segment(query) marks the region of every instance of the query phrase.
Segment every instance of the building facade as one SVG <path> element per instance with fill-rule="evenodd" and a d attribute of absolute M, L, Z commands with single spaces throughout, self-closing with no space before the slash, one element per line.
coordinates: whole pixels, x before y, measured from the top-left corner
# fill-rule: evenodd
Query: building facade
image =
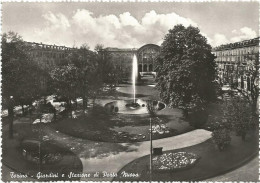
<path fill-rule="evenodd" d="M 40 66 L 46 69 L 50 69 L 62 63 L 62 59 L 63 61 L 67 55 L 72 51 L 76 49 L 74 48 L 72 48 L 63 46 L 51 45 L 39 43 L 31 42 L 25 42 L 25 45 L 29 47 L 30 49 L 29 54 L 33 60 L 37 62 Z M 46 86 L 47 82 L 46 77 L 42 76 L 40 79 L 40 85 L 42 89 L 46 89 L 47 88 Z"/>
<path fill-rule="evenodd" d="M 134 54 L 137 56 L 138 66 L 138 72 L 142 75 L 147 74 L 151 74 L 155 75 L 155 70 L 154 72 L 155 66 L 155 60 L 158 55 L 160 52 L 160 48 L 158 45 L 152 44 L 147 44 L 137 49 L 136 48 L 128 49 L 111 48 L 109 47 L 104 49 L 103 51 L 107 51 L 112 58 L 112 60 L 116 66 L 117 65 L 123 72 L 127 73 L 131 72 L 132 68 L 132 62 Z"/>
<path fill-rule="evenodd" d="M 155 75 L 156 74 L 154 70 L 155 68 L 155 59 L 160 52 L 160 46 L 153 44 L 147 44 L 137 49 L 135 48 L 126 49 L 114 48 L 109 47 L 100 51 L 105 51 L 109 53 L 112 61 L 118 69 L 119 69 L 124 73 L 126 77 L 130 76 L 132 69 L 132 64 L 134 53 L 137 57 L 138 63 L 138 72 L 142 75 L 140 76 L 147 74 L 151 74 Z M 31 42 L 24 42 L 30 49 L 29 53 L 33 60 L 37 62 L 40 66 L 46 69 L 50 69 L 62 63 L 68 54 L 75 50 L 77 48 L 72 48 L 63 46 L 51 45 L 39 43 Z M 40 79 L 41 87 L 46 89 L 46 84 L 47 82 L 44 76 Z"/>
<path fill-rule="evenodd" d="M 215 60 L 218 68 L 218 78 L 220 83 L 224 85 L 228 84 L 232 86 L 233 88 L 237 88 L 243 91 L 250 92 L 252 87 L 253 82 L 259 82 L 255 78 L 253 81 L 251 73 L 256 69 L 255 65 L 259 63 L 259 37 L 257 38 L 243 41 L 219 46 L 213 49 L 213 53 L 215 54 L 216 58 Z"/>
<path fill-rule="evenodd" d="M 76 48 L 72 48 L 63 46 L 51 45 L 39 43 L 31 42 L 25 42 L 26 45 L 30 47 L 30 53 L 29 53 L 33 59 L 34 60 L 39 64 L 46 67 L 48 66 L 52 66 L 56 65 L 61 64 L 62 60 L 73 50 Z"/>

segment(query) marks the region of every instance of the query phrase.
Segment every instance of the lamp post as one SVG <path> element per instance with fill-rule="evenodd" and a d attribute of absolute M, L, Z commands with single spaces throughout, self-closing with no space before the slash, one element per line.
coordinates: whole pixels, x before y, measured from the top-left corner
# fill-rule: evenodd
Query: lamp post
<path fill-rule="evenodd" d="M 150 169 L 149 167 L 150 171 L 150 181 L 152 181 L 152 158 L 153 154 L 152 150 L 153 152 L 152 137 L 152 118 L 155 117 L 156 113 L 155 108 L 153 104 L 153 101 L 149 100 L 147 102 L 147 107 L 146 105 L 149 114 L 150 116 Z"/>
<path fill-rule="evenodd" d="M 152 150 L 153 152 L 152 139 L 152 119 L 150 116 L 150 181 L 152 181 L 152 159 L 153 153 Z"/>

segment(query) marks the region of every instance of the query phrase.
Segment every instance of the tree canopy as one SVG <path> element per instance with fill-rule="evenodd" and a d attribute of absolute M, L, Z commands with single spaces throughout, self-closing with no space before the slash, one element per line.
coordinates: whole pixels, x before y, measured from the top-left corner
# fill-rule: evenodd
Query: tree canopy
<path fill-rule="evenodd" d="M 182 25 L 177 25 L 172 29 L 170 29 L 161 46 L 161 51 L 156 60 L 156 67 L 157 75 L 156 80 L 158 84 L 156 86 L 160 93 L 161 99 L 172 107 L 180 107 L 186 109 L 191 108 L 199 104 L 208 102 L 213 100 L 216 98 L 215 91 L 216 67 L 214 61 L 215 57 L 211 52 L 211 46 L 207 43 L 207 39 L 200 33 L 199 29 L 192 26 L 186 28 Z"/>
<path fill-rule="evenodd" d="M 27 46 L 19 35 L 13 32 L 4 33 L 2 37 L 2 74 L 3 94 L 2 92 L 3 99 L 3 103 L 5 106 L 5 101 L 12 95 L 16 104 L 24 105 L 25 104 L 30 104 L 33 100 L 38 94 L 40 86 L 39 69 L 38 65 L 32 59 L 29 54 L 30 47 Z"/>

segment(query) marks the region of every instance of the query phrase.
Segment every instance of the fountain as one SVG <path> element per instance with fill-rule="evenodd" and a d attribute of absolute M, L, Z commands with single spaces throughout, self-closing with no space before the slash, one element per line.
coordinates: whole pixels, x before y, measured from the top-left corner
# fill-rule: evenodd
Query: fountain
<path fill-rule="evenodd" d="M 137 67 L 138 67 L 137 64 L 137 59 L 135 54 L 133 58 L 132 71 L 132 84 L 133 88 L 134 102 L 132 103 L 135 103 L 136 87 L 135 89 L 136 79 L 138 74 Z"/>
<path fill-rule="evenodd" d="M 132 67 L 132 74 L 131 78 L 132 82 L 133 98 L 134 99 L 123 100 L 119 100 L 108 103 L 105 106 L 105 108 L 112 112 L 126 114 L 144 114 L 148 113 L 147 106 L 146 108 L 147 104 L 146 101 L 139 99 L 136 98 L 136 82 L 138 74 L 138 68 L 137 59 L 136 55 L 133 56 Z M 158 111 L 163 109 L 165 108 L 165 104 L 159 101 L 153 101 L 153 104 Z"/>
<path fill-rule="evenodd" d="M 132 109 L 139 108 L 140 106 L 140 104 L 136 102 L 136 80 L 138 75 L 138 71 L 137 58 L 135 54 L 134 54 L 133 58 L 132 67 L 132 79 L 131 77 L 132 81 L 133 95 L 133 101 L 134 102 L 125 104 L 125 106 L 130 108 Z"/>

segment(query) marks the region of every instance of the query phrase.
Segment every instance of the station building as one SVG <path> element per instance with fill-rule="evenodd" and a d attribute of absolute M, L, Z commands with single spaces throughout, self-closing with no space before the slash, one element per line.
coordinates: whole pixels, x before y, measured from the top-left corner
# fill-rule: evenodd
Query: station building
<path fill-rule="evenodd" d="M 138 71 L 141 75 L 150 74 L 156 75 L 155 70 L 154 72 L 155 66 L 155 59 L 160 52 L 160 46 L 153 44 L 147 44 L 139 48 L 118 48 L 108 47 L 99 51 L 101 53 L 105 51 L 109 54 L 113 63 L 127 75 L 131 74 L 132 68 L 132 62 L 134 54 L 137 56 L 138 66 Z M 59 65 L 65 58 L 69 53 L 77 48 L 72 48 L 63 46 L 51 45 L 39 43 L 31 42 L 25 42 L 27 46 L 30 46 L 30 54 L 35 61 L 43 67 L 48 68 L 52 68 L 56 65 Z M 46 83 L 43 78 L 41 83 Z"/>
<path fill-rule="evenodd" d="M 148 74 L 152 74 L 155 75 L 155 60 L 158 55 L 160 52 L 160 48 L 158 45 L 152 44 L 147 44 L 139 48 L 132 48 L 128 49 L 118 48 L 113 48 L 109 47 L 102 50 L 103 51 L 107 51 L 112 58 L 112 60 L 123 72 L 128 73 L 132 71 L 132 62 L 134 54 L 137 56 L 138 68 L 138 72 L 142 75 Z"/>

